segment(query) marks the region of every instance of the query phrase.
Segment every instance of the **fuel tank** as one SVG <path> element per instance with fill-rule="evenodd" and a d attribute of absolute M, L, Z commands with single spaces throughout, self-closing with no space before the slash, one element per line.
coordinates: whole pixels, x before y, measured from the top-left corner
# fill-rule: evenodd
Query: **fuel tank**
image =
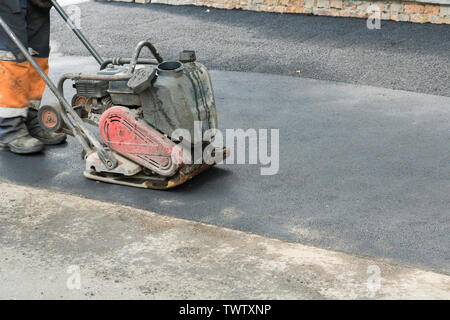
<path fill-rule="evenodd" d="M 152 81 L 152 85 L 139 94 L 143 111 L 144 119 L 150 124 L 165 134 L 171 136 L 174 130 L 183 129 L 189 131 L 193 144 L 201 143 L 203 134 L 206 130 L 217 128 L 218 123 L 215 100 L 210 75 L 205 66 L 197 62 L 193 61 L 183 63 L 179 61 L 167 61 L 157 65 L 156 76 Z M 193 133 L 197 129 L 201 135 Z"/>

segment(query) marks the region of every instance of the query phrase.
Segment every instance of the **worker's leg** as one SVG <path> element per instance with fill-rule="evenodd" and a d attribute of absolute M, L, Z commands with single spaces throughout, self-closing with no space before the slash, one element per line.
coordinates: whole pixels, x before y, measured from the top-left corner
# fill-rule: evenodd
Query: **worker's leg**
<path fill-rule="evenodd" d="M 28 45 L 33 56 L 43 70 L 48 74 L 49 68 L 48 58 L 49 56 L 50 19 L 49 14 L 50 9 L 40 8 L 29 2 L 27 17 L 27 23 Z M 33 107 L 37 105 L 39 109 L 39 104 L 46 86 L 44 82 L 34 68 L 29 68 L 30 90 L 29 97 Z"/>
<path fill-rule="evenodd" d="M 48 74 L 49 68 L 48 60 L 49 56 L 50 19 L 49 14 L 50 9 L 38 7 L 29 2 L 27 14 L 27 24 L 28 44 L 31 52 L 36 61 L 44 71 Z M 61 133 L 50 133 L 43 130 L 40 126 L 37 117 L 37 111 L 40 105 L 41 101 L 46 85 L 44 81 L 39 75 L 34 68 L 30 67 L 28 77 L 30 83 L 29 94 L 30 105 L 29 103 L 27 126 L 31 135 L 36 138 L 47 144 L 57 144 L 66 140 L 66 135 Z"/>
<path fill-rule="evenodd" d="M 42 143 L 36 139 L 31 137 L 28 131 L 25 123 L 28 111 L 27 106 L 29 103 L 29 85 L 28 76 L 29 64 L 23 55 L 2 29 L 0 31 L 0 149 L 9 149 L 17 153 L 31 153 L 40 151 L 43 147 Z M 0 15 L 26 47 L 28 44 L 26 22 L 27 0 L 5 0 L 0 6 Z"/>

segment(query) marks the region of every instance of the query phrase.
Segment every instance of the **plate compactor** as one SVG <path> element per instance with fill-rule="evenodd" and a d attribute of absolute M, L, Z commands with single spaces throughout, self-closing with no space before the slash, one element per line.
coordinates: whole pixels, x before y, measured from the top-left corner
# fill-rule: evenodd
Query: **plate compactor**
<path fill-rule="evenodd" d="M 214 96 L 210 76 L 206 67 L 196 61 L 195 51 L 182 51 L 178 61 L 165 61 L 153 45 L 148 40 L 139 43 L 132 58 L 115 58 L 104 61 L 62 8 L 55 0 L 50 0 L 54 7 L 70 27 L 100 65 L 100 70 L 95 74 L 72 73 L 63 75 L 56 86 L 39 66 L 10 28 L 0 17 L 0 24 L 8 35 L 44 80 L 59 102 L 41 106 L 38 113 L 40 123 L 44 130 L 65 132 L 75 137 L 83 149 L 82 156 L 86 163 L 85 177 L 98 181 L 144 188 L 159 189 L 169 189 L 184 183 L 227 157 L 230 151 L 226 148 L 216 148 L 212 146 L 213 133 L 217 126 L 217 116 Z M 64 82 L 71 80 L 76 93 L 69 104 L 64 97 Z M 149 59 L 140 58 L 141 49 L 147 47 L 155 58 Z M 101 139 L 88 128 L 87 124 L 98 126 Z M 180 129 L 184 130 L 189 139 L 178 134 Z M 201 159 L 194 159 L 194 154 L 201 154 Z M 199 147 L 202 152 L 191 152 Z"/>

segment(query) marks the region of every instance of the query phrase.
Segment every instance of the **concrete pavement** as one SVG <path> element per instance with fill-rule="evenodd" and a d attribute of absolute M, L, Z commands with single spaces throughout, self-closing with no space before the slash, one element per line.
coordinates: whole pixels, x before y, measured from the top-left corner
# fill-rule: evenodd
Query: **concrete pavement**
<path fill-rule="evenodd" d="M 450 299 L 450 276 L 402 266 L 385 260 L 361 257 L 263 237 L 233 230 L 169 217 L 125 206 L 86 199 L 54 191 L 42 190 L 0 182 L 0 299 L 293 299 Z"/>

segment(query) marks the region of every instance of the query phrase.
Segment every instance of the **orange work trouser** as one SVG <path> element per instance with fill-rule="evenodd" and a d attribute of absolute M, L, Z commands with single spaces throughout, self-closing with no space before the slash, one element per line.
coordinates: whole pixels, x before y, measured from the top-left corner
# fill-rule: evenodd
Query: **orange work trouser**
<path fill-rule="evenodd" d="M 4 31 L 0 29 L 0 118 L 10 118 L 18 116 L 22 116 L 26 117 L 26 108 L 30 103 L 31 100 L 41 100 L 45 87 L 45 83 L 16 46 L 9 38 Z M 8 2 L 0 5 L 0 14 L 5 21 L 24 45 L 27 48 L 29 48 L 38 63 L 44 71 L 48 73 L 49 39 L 50 26 L 49 9 L 40 8 L 34 5 L 30 1 L 24 0 L 8 0 Z"/>
<path fill-rule="evenodd" d="M 0 61 L 0 107 L 9 108 L 23 108 L 29 105 L 30 100 L 41 100 L 46 86 L 45 83 L 29 62 Z M 35 58 L 38 63 L 44 71 L 48 74 L 49 67 L 48 62 L 48 58 Z"/>

